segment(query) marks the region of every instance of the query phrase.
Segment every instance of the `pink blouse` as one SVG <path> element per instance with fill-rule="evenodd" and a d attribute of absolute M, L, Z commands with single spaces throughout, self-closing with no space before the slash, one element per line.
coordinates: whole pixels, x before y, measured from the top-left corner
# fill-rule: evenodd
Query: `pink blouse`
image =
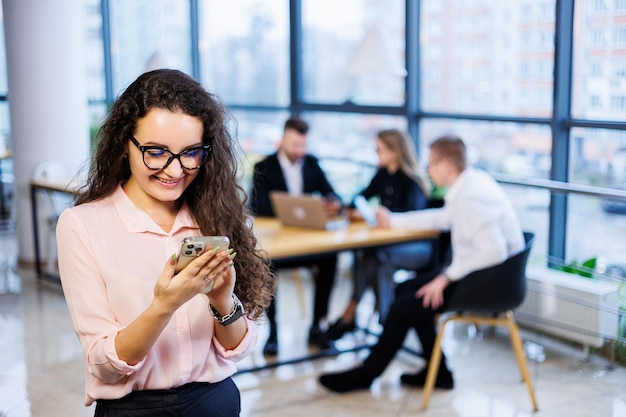
<path fill-rule="evenodd" d="M 97 399 L 118 399 L 134 390 L 169 389 L 190 382 L 218 382 L 236 373 L 235 363 L 254 350 L 257 338 L 257 326 L 247 318 L 247 333 L 238 347 L 232 350 L 225 349 L 214 336 L 214 321 L 210 314 L 206 296 L 199 294 L 178 309 L 146 357 L 136 365 L 130 365 L 118 358 L 114 345 L 115 336 L 150 305 L 155 282 L 170 257 L 178 251 L 183 237 L 199 234 L 199 230 L 185 205 L 179 212 L 170 233 L 166 233 L 144 212 L 135 206 L 119 186 L 112 195 L 104 199 L 70 208 L 61 213 L 57 228 L 58 255 L 61 280 L 71 317 L 86 358 L 86 392 L 85 405 L 90 405 Z"/>

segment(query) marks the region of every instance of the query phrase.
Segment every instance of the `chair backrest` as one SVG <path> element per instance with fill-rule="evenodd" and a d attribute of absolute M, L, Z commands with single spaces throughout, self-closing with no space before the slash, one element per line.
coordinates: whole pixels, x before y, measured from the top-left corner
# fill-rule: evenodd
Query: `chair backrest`
<path fill-rule="evenodd" d="M 75 179 L 78 171 L 77 165 L 69 161 L 55 160 L 51 160 L 39 164 L 35 169 L 33 175 L 33 179 L 38 180 L 49 180 L 63 182 L 69 184 Z M 39 194 L 42 202 L 45 215 L 50 221 L 56 221 L 56 219 L 64 209 L 71 206 L 73 202 L 73 197 L 67 194 L 50 191 L 46 191 Z"/>
<path fill-rule="evenodd" d="M 446 311 L 467 311 L 491 313 L 503 312 L 518 307 L 522 302 L 526 293 L 526 278 L 525 271 L 528 258 L 534 242 L 534 234 L 530 232 L 524 232 L 525 246 L 523 250 L 500 264 L 474 272 L 461 280 L 449 297 L 445 307 Z"/>

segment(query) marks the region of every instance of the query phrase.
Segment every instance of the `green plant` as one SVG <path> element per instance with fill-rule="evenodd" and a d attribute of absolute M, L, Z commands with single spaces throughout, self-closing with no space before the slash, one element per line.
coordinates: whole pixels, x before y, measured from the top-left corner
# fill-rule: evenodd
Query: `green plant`
<path fill-rule="evenodd" d="M 616 361 L 622 364 L 626 364 L 626 282 L 622 279 L 618 284 L 618 300 L 619 304 L 618 315 L 618 320 L 617 339 L 611 346 L 614 351 Z M 592 257 L 580 263 L 575 260 L 567 264 L 553 266 L 554 269 L 588 278 L 599 279 L 599 275 L 596 275 L 597 257 Z"/>
<path fill-rule="evenodd" d="M 585 277 L 590 278 L 594 278 L 595 271 L 597 262 L 597 258 L 593 257 L 584 261 L 580 264 L 575 260 L 565 265 L 558 265 L 553 268 L 561 271 L 579 275 Z"/>

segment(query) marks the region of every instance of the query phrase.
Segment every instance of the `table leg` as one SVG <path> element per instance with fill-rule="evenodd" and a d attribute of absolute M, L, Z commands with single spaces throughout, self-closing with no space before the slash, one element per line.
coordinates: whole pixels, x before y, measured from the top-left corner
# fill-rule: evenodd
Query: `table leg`
<path fill-rule="evenodd" d="M 30 190 L 31 205 L 32 217 L 33 235 L 34 243 L 33 241 L 35 256 L 35 266 L 37 278 L 40 279 L 43 277 L 41 263 L 41 257 L 39 243 L 39 222 L 37 206 L 37 189 L 31 185 Z"/>
<path fill-rule="evenodd" d="M 9 215 L 8 211 L 5 206 L 4 185 L 2 179 L 2 161 L 0 158 L 0 220 L 4 221 L 4 220 L 8 219 Z"/>

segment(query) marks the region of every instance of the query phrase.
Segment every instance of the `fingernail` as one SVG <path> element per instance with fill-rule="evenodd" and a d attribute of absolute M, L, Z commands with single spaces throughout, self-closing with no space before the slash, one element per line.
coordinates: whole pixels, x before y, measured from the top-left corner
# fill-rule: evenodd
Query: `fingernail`
<path fill-rule="evenodd" d="M 217 252 L 221 249 L 218 247 L 214 247 L 216 248 L 213 248 L 212 252 L 211 250 L 212 254 L 218 253 Z"/>
<path fill-rule="evenodd" d="M 172 264 L 176 264 L 176 257 L 178 256 L 174 253 L 171 258 L 171 262 Z"/>
<path fill-rule="evenodd" d="M 238 252 L 235 252 L 231 254 L 230 255 L 231 260 L 232 260 L 236 257 L 237 253 Z"/>
<path fill-rule="evenodd" d="M 232 262 L 227 266 L 231 267 L 234 266 L 234 262 Z"/>

